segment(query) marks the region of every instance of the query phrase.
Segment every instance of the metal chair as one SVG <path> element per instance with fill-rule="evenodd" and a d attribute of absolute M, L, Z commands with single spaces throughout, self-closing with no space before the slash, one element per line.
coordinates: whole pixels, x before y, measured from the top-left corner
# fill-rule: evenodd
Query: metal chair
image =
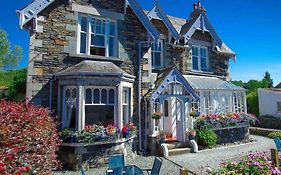
<path fill-rule="evenodd" d="M 153 169 L 142 169 L 142 171 L 146 171 L 149 175 L 149 171 L 151 175 L 159 175 L 163 160 L 161 158 L 157 157 L 155 157 L 154 162 L 152 168 Z"/>
<path fill-rule="evenodd" d="M 276 147 L 278 150 L 279 153 L 281 150 L 281 141 L 279 137 L 275 137 L 274 140 Z"/>
<path fill-rule="evenodd" d="M 122 169 L 124 166 L 124 155 L 122 154 L 113 154 L 115 155 L 110 155 L 109 158 L 109 162 L 108 166 L 107 175 L 117 175 L 122 174 Z"/>

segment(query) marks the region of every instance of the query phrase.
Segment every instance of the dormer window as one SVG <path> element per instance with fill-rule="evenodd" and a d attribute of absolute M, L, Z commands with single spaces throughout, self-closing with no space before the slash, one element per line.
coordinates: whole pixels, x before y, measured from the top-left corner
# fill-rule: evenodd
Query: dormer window
<path fill-rule="evenodd" d="M 207 47 L 193 46 L 192 49 L 192 66 L 193 70 L 198 71 L 208 71 L 208 58 Z"/>
<path fill-rule="evenodd" d="M 151 50 L 152 67 L 155 69 L 159 69 L 159 68 L 163 67 L 163 41 L 162 41 L 158 43 L 152 43 Z"/>
<path fill-rule="evenodd" d="M 101 18 L 89 16 L 79 16 L 79 23 L 78 28 L 79 32 L 78 43 L 78 53 L 83 54 L 92 55 L 96 55 L 110 57 L 117 57 L 117 28 L 116 21 L 113 20 L 108 18 Z"/>

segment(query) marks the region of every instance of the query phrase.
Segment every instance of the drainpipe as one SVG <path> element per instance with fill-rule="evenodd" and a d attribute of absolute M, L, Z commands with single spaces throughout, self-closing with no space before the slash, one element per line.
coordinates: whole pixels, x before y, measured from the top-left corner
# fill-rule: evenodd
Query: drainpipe
<path fill-rule="evenodd" d="M 142 125 L 141 124 L 141 97 L 142 99 L 141 94 L 141 60 L 142 56 L 141 51 L 141 45 L 143 44 L 147 44 L 150 42 L 146 41 L 140 41 L 138 44 L 139 48 L 138 53 L 138 67 L 139 65 L 138 70 L 138 111 L 139 127 L 139 150 L 143 152 L 145 152 L 145 151 L 142 146 L 142 137 L 141 133 L 142 135 L 141 129 Z M 146 127 L 145 130 L 145 135 L 147 134 L 146 131 Z"/>
<path fill-rule="evenodd" d="M 49 97 L 49 108 L 52 109 L 52 101 L 53 87 L 53 83 L 56 79 L 56 77 L 54 77 L 50 80 L 50 84 Z"/>

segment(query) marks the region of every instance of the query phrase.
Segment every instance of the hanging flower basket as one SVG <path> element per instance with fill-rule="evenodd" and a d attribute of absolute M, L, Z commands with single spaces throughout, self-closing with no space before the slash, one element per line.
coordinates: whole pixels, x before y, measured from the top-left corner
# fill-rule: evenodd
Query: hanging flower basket
<path fill-rule="evenodd" d="M 157 112 L 156 112 L 152 114 L 152 119 L 158 120 L 161 119 L 161 113 Z"/>

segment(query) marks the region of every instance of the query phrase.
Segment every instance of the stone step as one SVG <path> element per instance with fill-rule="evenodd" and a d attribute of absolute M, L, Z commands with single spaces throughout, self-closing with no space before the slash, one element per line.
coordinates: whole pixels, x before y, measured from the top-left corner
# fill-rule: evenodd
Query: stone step
<path fill-rule="evenodd" d="M 177 148 L 173 149 L 169 149 L 169 156 L 179 155 L 182 154 L 186 154 L 191 152 L 191 148 Z"/>
<path fill-rule="evenodd" d="M 168 149 L 183 148 L 189 147 L 189 144 L 187 142 L 183 143 L 179 142 L 174 142 L 172 143 L 166 143 Z"/>

